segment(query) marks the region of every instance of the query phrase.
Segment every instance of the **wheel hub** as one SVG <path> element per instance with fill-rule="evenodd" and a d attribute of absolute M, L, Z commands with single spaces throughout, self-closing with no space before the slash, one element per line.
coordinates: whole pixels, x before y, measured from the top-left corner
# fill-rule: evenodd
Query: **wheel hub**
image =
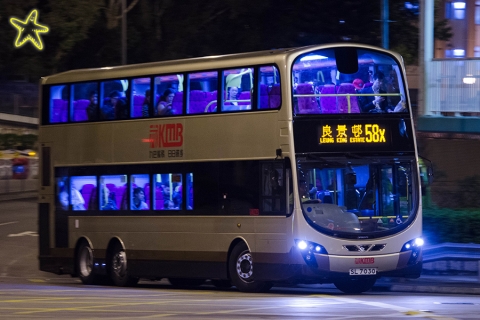
<path fill-rule="evenodd" d="M 236 266 L 237 273 L 241 279 L 246 280 L 250 279 L 252 277 L 253 273 L 253 268 L 252 257 L 250 253 L 244 253 L 238 258 Z"/>
<path fill-rule="evenodd" d="M 119 252 L 114 255 L 112 264 L 113 266 L 113 270 L 118 277 L 122 278 L 126 273 L 126 263 L 127 265 L 126 255 L 124 251 L 120 251 L 122 252 Z"/>

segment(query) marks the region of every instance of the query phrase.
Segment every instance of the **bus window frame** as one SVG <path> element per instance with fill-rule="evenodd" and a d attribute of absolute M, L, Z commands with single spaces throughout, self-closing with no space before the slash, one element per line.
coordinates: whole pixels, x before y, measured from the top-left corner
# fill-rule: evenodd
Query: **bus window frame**
<path fill-rule="evenodd" d="M 126 77 L 122 77 L 94 79 L 57 83 L 42 85 L 42 105 L 41 103 L 42 126 L 87 123 L 95 123 L 116 121 L 143 120 L 157 118 L 165 118 L 191 116 L 205 115 L 210 114 L 231 114 L 261 111 L 279 111 L 282 107 L 283 102 L 282 100 L 277 108 L 270 108 L 260 109 L 258 105 L 260 92 L 260 68 L 265 67 L 273 67 L 278 73 L 280 88 L 284 87 L 285 80 L 280 73 L 280 69 L 276 62 L 259 64 L 238 66 L 237 65 L 213 69 L 191 70 L 179 72 L 170 72 L 155 74 L 145 74 Z M 133 93 L 133 80 L 141 78 L 150 78 L 150 87 L 152 98 L 150 102 L 150 109 L 152 112 L 155 107 L 154 101 L 155 96 L 153 91 L 155 78 L 172 74 L 183 75 L 183 101 L 182 114 L 162 116 L 150 114 L 149 117 L 132 117 Z M 251 95 L 251 109 L 247 110 L 223 111 L 218 107 L 222 101 L 221 96 L 224 92 L 223 74 L 224 70 L 239 69 L 245 69 L 252 68 L 254 73 L 253 95 Z M 217 110 L 213 112 L 189 114 L 186 113 L 187 94 L 185 94 L 188 85 L 187 76 L 192 73 L 201 73 L 203 72 L 216 72 L 218 76 L 217 81 Z M 97 120 L 78 121 L 76 122 L 71 121 L 71 108 L 73 108 L 72 94 L 73 86 L 84 83 L 93 83 L 97 83 L 98 105 L 98 109 Z M 128 101 L 127 105 L 128 111 L 128 117 L 125 119 L 100 119 L 101 115 L 101 109 L 105 98 L 107 94 L 104 89 L 104 83 L 115 80 L 119 81 L 124 80 L 128 81 L 128 87 L 125 92 L 125 96 Z M 58 122 L 52 123 L 50 118 L 52 109 L 50 95 L 50 88 L 56 86 L 69 86 L 69 97 L 67 122 Z M 282 89 L 279 94 L 283 95 Z"/>

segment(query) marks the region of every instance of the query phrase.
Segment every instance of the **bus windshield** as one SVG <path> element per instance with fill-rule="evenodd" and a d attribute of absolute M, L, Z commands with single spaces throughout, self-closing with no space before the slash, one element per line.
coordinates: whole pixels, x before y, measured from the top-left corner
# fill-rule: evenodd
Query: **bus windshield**
<path fill-rule="evenodd" d="M 393 57 L 379 51 L 366 49 L 340 47 L 314 51 L 297 57 L 292 67 L 292 85 L 294 114 L 299 115 L 309 114 L 378 113 L 388 113 L 407 112 L 405 90 L 402 79 L 399 64 Z"/>
<path fill-rule="evenodd" d="M 323 233 L 357 237 L 362 234 L 372 237 L 398 232 L 412 222 L 416 211 L 414 188 L 413 187 L 415 174 L 413 174 L 414 163 L 408 159 L 378 159 L 367 158 L 353 159 L 342 158 L 326 159 L 310 157 L 297 160 L 299 195 L 304 215 L 309 224 Z"/>

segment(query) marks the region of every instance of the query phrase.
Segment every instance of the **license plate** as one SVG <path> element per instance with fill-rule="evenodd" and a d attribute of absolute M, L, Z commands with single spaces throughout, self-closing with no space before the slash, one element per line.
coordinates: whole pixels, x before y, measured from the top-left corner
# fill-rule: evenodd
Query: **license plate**
<path fill-rule="evenodd" d="M 351 268 L 353 269 L 349 269 L 349 273 L 351 276 L 362 275 L 376 275 L 377 271 L 377 268 Z"/>

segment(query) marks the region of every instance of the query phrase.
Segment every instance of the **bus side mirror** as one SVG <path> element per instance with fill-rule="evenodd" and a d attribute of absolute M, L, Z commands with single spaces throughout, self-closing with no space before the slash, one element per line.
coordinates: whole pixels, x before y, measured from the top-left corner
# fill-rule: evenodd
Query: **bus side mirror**
<path fill-rule="evenodd" d="M 421 181 L 422 187 L 430 185 L 433 181 L 434 174 L 433 163 L 428 159 L 421 156 L 420 157 L 420 169 Z"/>

